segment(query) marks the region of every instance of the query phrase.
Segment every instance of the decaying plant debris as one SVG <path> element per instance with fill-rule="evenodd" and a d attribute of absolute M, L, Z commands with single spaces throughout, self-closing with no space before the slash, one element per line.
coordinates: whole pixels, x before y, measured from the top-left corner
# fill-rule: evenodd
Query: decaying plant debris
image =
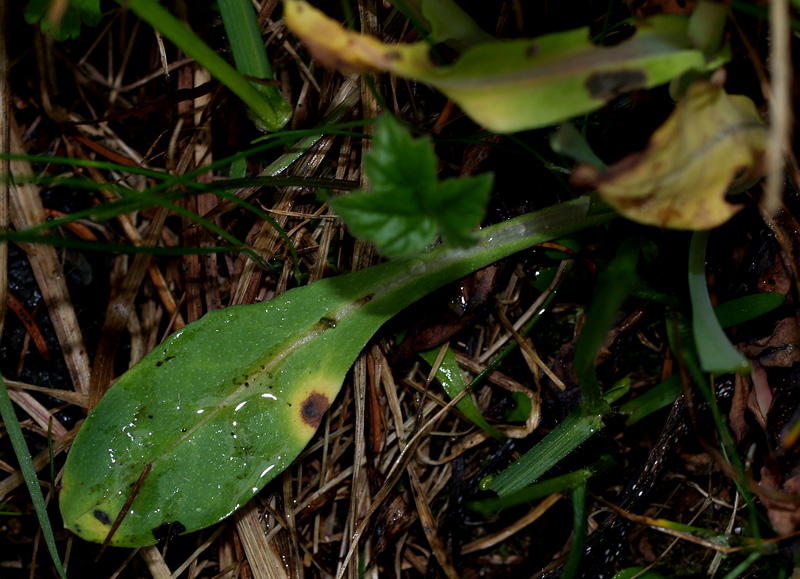
<path fill-rule="evenodd" d="M 529 577 L 557 575 L 573 542 L 571 497 L 557 494 L 492 515 L 477 514 L 467 503 L 492 496 L 479 485 L 548 434 L 580 401 L 573 357 L 597 276 L 623 241 L 637 234 L 649 253 L 638 274 L 661 295 L 634 292 L 619 313 L 595 361 L 602 385 L 630 378 L 631 398 L 674 374 L 685 386 L 678 402 L 629 427 L 621 415 L 554 468 L 552 475 L 568 474 L 607 453 L 616 465 L 592 479 L 589 487 L 587 555 L 578 576 L 590 577 L 652 562 L 663 575 L 715 573 L 721 577 L 745 558 L 740 546 L 674 538 L 653 528 L 655 518 L 690 524 L 722 534 L 752 536 L 751 523 L 701 396 L 668 339 L 669 325 L 678 321 L 658 299 L 685 299 L 687 238 L 678 233 L 620 223 L 581 236 L 579 250 L 555 242 L 504 260 L 432 295 L 386 326 L 362 353 L 311 443 L 293 466 L 223 524 L 182 537 L 165 529 L 162 544 L 137 550 L 108 548 L 95 564 L 100 546 L 81 541 L 62 528 L 55 502 L 64 456 L 82 421 L 115 379 L 172 332 L 218 308 L 270 299 L 293 287 L 380 262 L 372 246 L 351 237 L 317 189 L 252 185 L 236 191 L 269 214 L 289 234 L 300 263 L 294 263 L 284 237 L 258 216 L 210 193 L 181 196 L 179 207 L 208 219 L 272 264 L 264 269 L 240 251 L 207 252 L 222 240 L 184 215 L 156 206 L 104 220 L 85 219 L 57 230 L 65 245 L 9 244 L 8 311 L 0 347 L 2 370 L 45 491 L 59 549 L 69 574 L 108 577 L 335 577 L 347 558 L 347 577 Z M 128 12 L 110 4 L 100 27 L 62 44 L 24 23 L 21 6 L 11 5 L 7 38 L 8 139 L 2 144 L 12 153 L 102 160 L 181 175 L 247 148 L 259 136 L 240 101 Z M 720 378 L 714 384 L 744 466 L 772 553 L 757 561 L 753 576 L 790 576 L 798 525 L 798 367 L 797 270 L 800 235 L 795 174 L 790 166 L 784 207 L 775 217 L 760 216 L 757 187 L 741 212 L 712 234 L 707 258 L 709 289 L 716 303 L 768 290 L 786 296 L 782 307 L 731 329 L 729 336 L 754 365 L 751 375 Z M 320 69 L 284 27 L 276 1 L 256 4 L 280 89 L 294 109 L 291 129 L 314 128 L 336 110 L 342 120 L 375 119 L 382 105 L 436 140 L 442 176 L 495 172 L 495 190 L 486 222 L 497 222 L 574 196 L 564 171 L 573 166 L 547 147 L 548 129 L 507 137 L 487 136 L 442 96 L 423 84 L 382 76 L 348 77 Z M 17 230 L 116 200 L 114 183 L 140 192 L 155 182 L 148 175 L 39 160 L 16 160 L 8 166 L 17 184 L 9 189 L 11 226 Z M 5 431 L 0 428 L 0 577 L 55 577 Z M 597 32 L 631 15 L 628 5 L 590 2 L 527 4 L 463 3 L 479 23 L 502 38 L 526 37 L 587 25 Z M 484 416 L 509 439 L 498 443 L 452 410 L 437 416 L 449 400 L 418 353 L 450 344 L 467 379 L 479 375 L 558 284 L 536 282 L 556 272 L 565 278 L 531 335 L 472 394 Z M 628 93 L 586 118 L 588 140 L 609 164 L 642 149 L 674 107 L 666 88 Z M 361 161 L 370 143 L 355 134 L 327 134 L 283 170 L 295 139 L 245 162 L 247 175 L 281 175 L 365 185 Z M 732 48 L 727 87 L 752 98 L 765 113 L 766 20 L 734 10 L 729 32 Z M 364 0 L 354 4 L 363 29 L 388 41 L 417 39 L 412 27 L 388 6 Z M 176 3 L 169 8 L 223 55 L 228 43 L 209 6 Z M 173 254 L 110 252 L 117 245 L 176 249 Z M 630 9 L 659 12 L 679 8 L 657 0 Z M 396 461 L 407 461 L 398 477 L 386 478 Z M 335 3 L 322 3 L 327 13 L 345 17 Z M 100 251 L 67 242 L 107 243 Z M 94 190 L 75 185 L 73 177 L 97 184 Z M 226 175 L 204 173 L 205 183 Z"/>

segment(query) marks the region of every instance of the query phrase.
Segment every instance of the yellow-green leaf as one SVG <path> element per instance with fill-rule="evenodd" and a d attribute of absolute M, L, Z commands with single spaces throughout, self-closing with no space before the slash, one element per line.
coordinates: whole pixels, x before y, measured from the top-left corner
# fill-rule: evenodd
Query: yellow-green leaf
<path fill-rule="evenodd" d="M 428 56 L 428 43 L 390 45 L 346 29 L 302 0 L 286 0 L 284 15 L 287 26 L 306 46 L 320 64 L 347 72 L 383 71 L 428 83 L 456 102 L 474 121 L 495 132 L 510 132 L 546 126 L 598 109 L 611 99 L 631 90 L 650 88 L 667 82 L 690 70 L 708 70 L 718 67 L 726 56 L 709 59 L 700 51 L 689 46 L 687 34 L 687 18 L 671 16 L 660 16 L 632 23 L 636 31 L 630 38 L 613 46 L 602 46 L 592 43 L 588 27 L 551 34 L 532 39 L 484 42 L 468 48 L 452 65 L 438 66 Z"/>
<path fill-rule="evenodd" d="M 596 187 L 607 202 L 627 218 L 641 223 L 676 229 L 702 230 L 718 226 L 730 219 L 741 207 L 727 202 L 724 197 L 729 190 L 756 180 L 764 175 L 764 163 L 768 137 L 767 130 L 751 100 L 745 96 L 729 95 L 720 87 L 704 81 L 693 84 L 667 120 L 652 136 L 645 150 L 628 156 L 601 173 L 596 168 L 586 165 L 577 167 L 572 180 L 577 184 Z"/>

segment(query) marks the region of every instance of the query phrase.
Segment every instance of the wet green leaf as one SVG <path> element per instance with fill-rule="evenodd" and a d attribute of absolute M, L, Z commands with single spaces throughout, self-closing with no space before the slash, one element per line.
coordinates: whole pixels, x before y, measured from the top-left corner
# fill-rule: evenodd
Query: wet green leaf
<path fill-rule="evenodd" d="M 351 364 L 376 330 L 398 312 L 435 289 L 516 251 L 612 219 L 611 210 L 596 212 L 590 198 L 583 198 L 487 228 L 478 234 L 480 244 L 467 249 L 439 248 L 414 258 L 398 260 L 289 291 L 268 302 L 215 311 L 172 335 L 116 382 L 85 421 L 68 456 L 62 480 L 61 511 L 66 526 L 87 540 L 103 541 L 143 473 L 147 473 L 110 544 L 121 546 L 152 545 L 161 529 L 187 533 L 216 523 L 234 512 L 293 461 L 313 435 L 323 415 L 336 396 Z"/>

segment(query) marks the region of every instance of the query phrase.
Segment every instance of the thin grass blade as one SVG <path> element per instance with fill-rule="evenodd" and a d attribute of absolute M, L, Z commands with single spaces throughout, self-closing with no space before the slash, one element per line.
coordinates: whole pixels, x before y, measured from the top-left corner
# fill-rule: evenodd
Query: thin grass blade
<path fill-rule="evenodd" d="M 12 403 L 7 391 L 4 380 L 0 376 L 0 413 L 23 475 L 39 520 L 44 538 L 56 569 L 61 579 L 66 579 L 66 574 L 59 557 L 52 528 L 35 469 Z"/>

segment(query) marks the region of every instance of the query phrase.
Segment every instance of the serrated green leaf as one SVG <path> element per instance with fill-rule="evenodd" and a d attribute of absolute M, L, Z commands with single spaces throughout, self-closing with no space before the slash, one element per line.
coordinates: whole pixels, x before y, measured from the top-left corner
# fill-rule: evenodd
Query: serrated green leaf
<path fill-rule="evenodd" d="M 440 203 L 436 210 L 439 217 L 439 224 L 443 241 L 447 244 L 459 247 L 466 247 L 474 243 L 473 229 L 483 219 L 488 201 L 493 185 L 493 174 L 486 173 L 468 178 L 448 178 L 439 183 L 435 191 L 435 198 Z"/>
<path fill-rule="evenodd" d="M 102 16 L 100 8 L 100 0 L 71 0 L 60 22 L 54 23 L 50 21 L 48 13 L 52 0 L 30 0 L 25 11 L 25 18 L 27 22 L 32 24 L 38 22 L 43 32 L 50 31 L 55 40 L 61 41 L 71 38 L 77 38 L 81 31 L 82 24 L 92 27 L 98 24 Z"/>
<path fill-rule="evenodd" d="M 373 149 L 368 152 L 364 162 L 372 192 L 390 192 L 398 188 L 407 188 L 417 195 L 403 202 L 417 201 L 420 209 L 424 207 L 424 199 L 427 192 L 436 182 L 437 162 L 430 139 L 426 137 L 415 139 L 392 115 L 383 115 L 378 119 L 373 141 Z"/>
<path fill-rule="evenodd" d="M 408 257 L 423 250 L 434 242 L 437 234 L 441 233 L 444 243 L 458 247 L 466 247 L 475 241 L 471 231 L 482 221 L 493 182 L 492 174 L 438 181 L 436 175 L 436 160 L 430 140 L 425 138 L 415 139 L 392 116 L 384 115 L 378 120 L 373 147 L 365 159 L 365 167 L 371 186 L 371 192 L 357 192 L 331 200 L 331 205 L 356 236 L 374 243 L 381 254 L 390 257 Z"/>
<path fill-rule="evenodd" d="M 373 242 L 380 253 L 388 257 L 397 257 L 410 255 L 420 252 L 430 245 L 436 236 L 436 223 L 432 218 L 409 215 L 392 214 L 382 200 L 367 193 L 360 192 L 332 200 L 333 208 L 355 236 Z"/>

